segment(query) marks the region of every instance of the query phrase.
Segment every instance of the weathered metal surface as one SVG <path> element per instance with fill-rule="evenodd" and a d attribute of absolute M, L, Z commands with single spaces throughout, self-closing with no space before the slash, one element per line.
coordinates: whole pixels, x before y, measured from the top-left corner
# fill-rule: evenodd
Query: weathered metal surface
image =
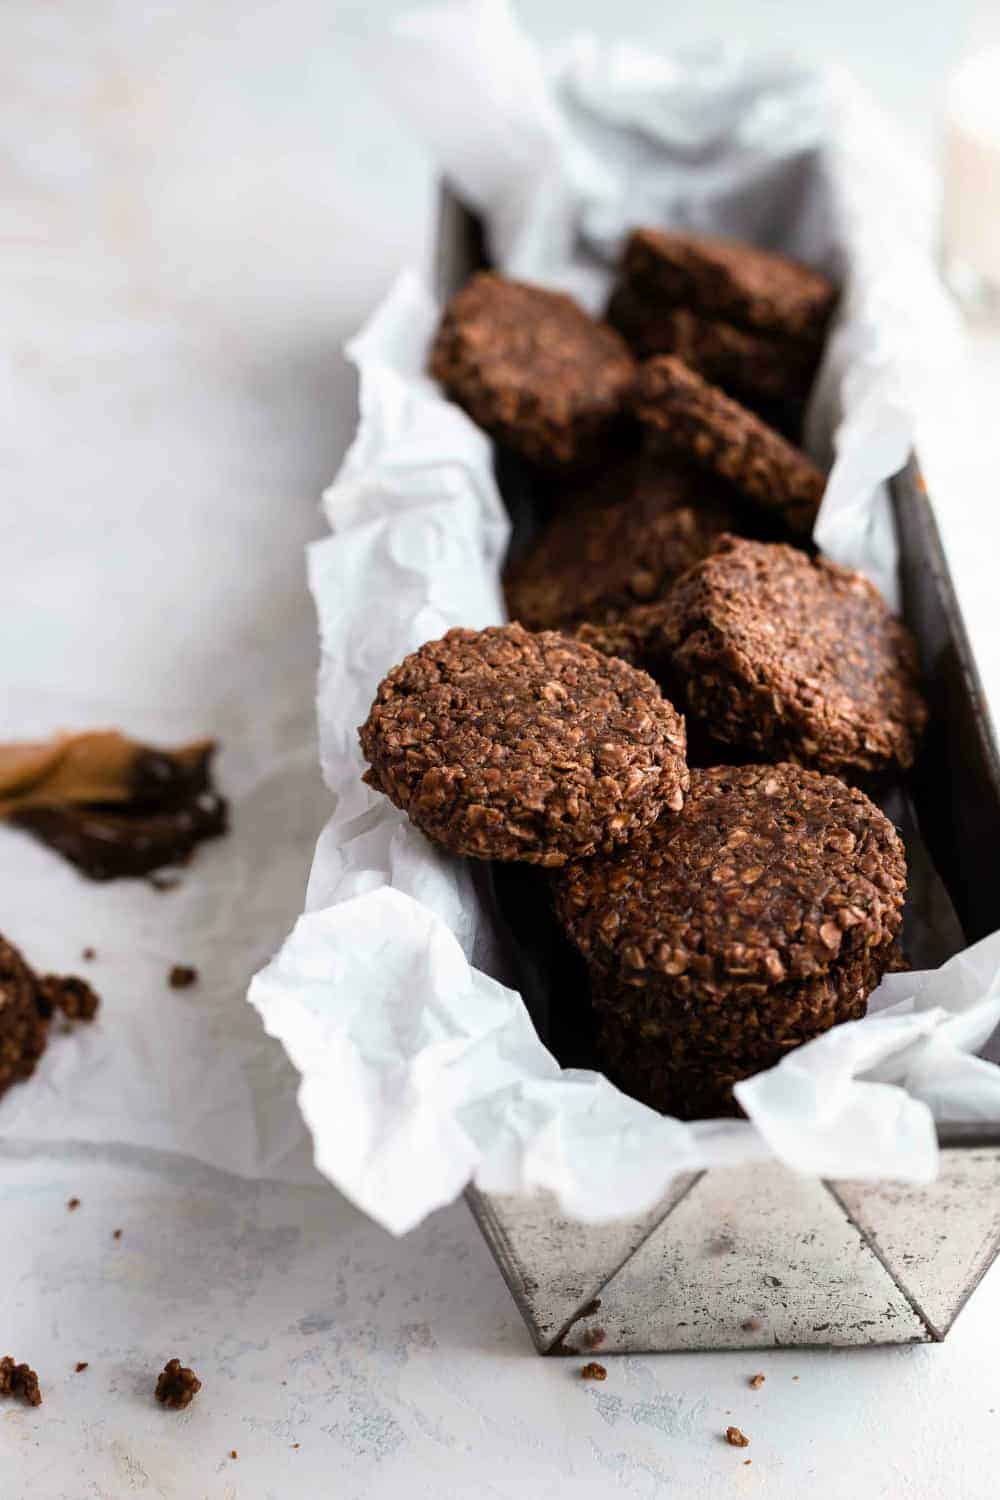
<path fill-rule="evenodd" d="M 836 1345 L 925 1342 L 933 1337 L 867 1243 L 821 1182 L 795 1175 L 775 1163 L 707 1171 L 601 1290 L 599 1308 L 574 1324 L 560 1352 L 584 1351 L 596 1337 L 604 1353 L 766 1347 L 809 1344 Z"/>
<path fill-rule="evenodd" d="M 634 1219 L 597 1225 L 570 1220 L 561 1215 L 553 1195 L 543 1193 L 533 1197 L 489 1196 L 470 1190 L 466 1196 L 540 1350 L 546 1352 L 580 1310 L 598 1296 L 605 1283 L 644 1241 L 696 1180 L 698 1174 L 684 1174 L 674 1179 L 665 1195 L 652 1209 Z"/>
<path fill-rule="evenodd" d="M 828 1185 L 925 1321 L 934 1337 L 942 1340 L 1000 1249 L 1000 1149 L 949 1149 L 942 1152 L 940 1176 L 932 1183 L 921 1186 L 887 1183 L 834 1182 Z"/>

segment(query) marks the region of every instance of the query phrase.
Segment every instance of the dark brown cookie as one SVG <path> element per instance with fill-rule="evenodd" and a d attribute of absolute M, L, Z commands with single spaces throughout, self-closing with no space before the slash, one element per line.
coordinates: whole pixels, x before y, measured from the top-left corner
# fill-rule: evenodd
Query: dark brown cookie
<path fill-rule="evenodd" d="M 561 511 L 548 525 L 504 579 L 509 615 L 533 630 L 558 627 L 585 620 L 605 621 L 638 603 L 661 597 L 676 577 L 709 552 L 719 536 L 739 523 L 736 511 L 722 485 L 693 467 L 665 460 L 646 462 L 636 474 L 631 493 L 615 505 Z"/>
<path fill-rule="evenodd" d="M 46 1047 L 48 1032 L 47 1020 L 41 1000 L 38 978 L 13 946 L 0 937 L 0 1096 L 13 1084 L 30 1076 Z"/>
<path fill-rule="evenodd" d="M 614 984 L 657 989 L 671 1004 L 713 1008 L 728 1015 L 736 1002 L 755 1004 L 779 986 L 811 980 L 890 946 L 899 932 L 906 882 L 904 847 L 891 823 L 864 794 L 835 778 L 784 763 L 694 770 L 682 815 L 661 820 L 610 855 L 571 864 L 555 878 L 556 910 L 565 929 L 592 967 Z"/>
<path fill-rule="evenodd" d="M 641 228 L 631 233 L 624 253 L 624 273 L 631 284 L 659 297 L 668 304 L 686 306 L 701 314 L 769 334 L 821 342 L 838 293 L 832 282 L 821 273 L 779 254 L 740 243 L 708 237 Z"/>
<path fill-rule="evenodd" d="M 569 467 L 594 462 L 621 411 L 635 372 L 634 361 L 618 332 L 588 316 L 571 297 L 488 273 L 479 273 L 448 302 L 430 356 L 430 372 L 478 424 L 521 455 L 543 465 Z"/>
<path fill-rule="evenodd" d="M 635 411 L 654 443 L 697 463 L 732 483 L 745 496 L 763 507 L 779 512 L 793 531 L 805 535 L 811 531 L 825 487 L 825 476 L 807 456 L 749 410 L 732 400 L 674 356 L 661 356 L 645 362 L 640 368 L 634 395 Z"/>
<path fill-rule="evenodd" d="M 687 709 L 708 727 L 716 740 L 777 759 L 790 758 L 822 770 L 851 775 L 912 766 L 927 712 L 918 687 L 916 647 L 906 627 L 892 615 L 880 594 L 863 575 L 789 547 L 729 538 L 676 584 L 663 611 L 662 649 L 670 656 L 673 677 L 683 685 Z"/>
<path fill-rule="evenodd" d="M 665 810 L 681 808 L 688 780 L 683 722 L 649 676 L 552 631 L 533 635 L 514 624 L 477 631 L 456 628 L 410 655 L 383 680 L 359 738 L 370 768 L 364 779 L 400 807 L 429 838 L 456 854 L 554 866 L 626 840 Z"/>
<path fill-rule="evenodd" d="M 664 354 L 675 355 L 709 381 L 750 405 L 765 402 L 802 401 L 807 397 L 815 375 L 821 346 L 798 339 L 784 338 L 750 330 L 679 307 L 671 307 L 645 298 L 626 282 L 617 288 L 608 307 L 608 320 L 621 331 L 635 354 L 643 359 Z"/>
<path fill-rule="evenodd" d="M 610 656 L 615 656 L 650 673 L 659 682 L 669 673 L 669 657 L 663 648 L 663 626 L 666 600 L 661 599 L 649 604 L 638 605 L 604 621 L 587 621 L 576 626 L 572 632 L 574 638 Z"/>
<path fill-rule="evenodd" d="M 613 984 L 596 975 L 592 984 L 598 1058 L 603 1072 L 624 1091 L 661 1112 L 688 1119 L 740 1113 L 732 1094 L 734 1083 L 776 1064 L 790 1050 L 835 1025 L 864 1016 L 868 997 L 886 972 L 898 967 L 898 947 L 892 943 L 834 964 L 826 973 L 777 985 L 761 996 L 729 998 L 715 1007 L 669 998 L 656 983 L 647 988 Z"/>

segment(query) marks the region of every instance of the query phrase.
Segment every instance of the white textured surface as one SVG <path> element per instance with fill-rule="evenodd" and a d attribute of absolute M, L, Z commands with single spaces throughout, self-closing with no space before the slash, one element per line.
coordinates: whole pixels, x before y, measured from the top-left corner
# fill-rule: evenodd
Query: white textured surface
<path fill-rule="evenodd" d="M 260 651 L 282 682 L 281 745 L 299 753 L 300 777 L 265 803 L 235 808 L 247 917 L 237 930 L 249 975 L 295 911 L 324 804 L 312 764 L 313 619 L 304 589 L 303 542 L 320 531 L 314 502 L 353 423 L 351 383 L 335 349 L 402 265 L 427 245 L 429 183 L 421 162 L 349 59 L 345 37 L 364 34 L 388 6 L 346 8 L 304 0 L 273 6 L 83 0 L 65 7 L 10 0 L 0 18 L 4 397 L 15 419 L 2 444 L 3 729 L 24 731 L 119 718 L 150 737 L 225 732 L 229 786 L 251 787 L 273 748 L 254 701 Z M 100 1500 L 137 1495 L 219 1500 L 432 1496 L 797 1496 L 987 1499 L 1000 1461 L 994 1329 L 1000 1310 L 1000 1274 L 993 1272 L 944 1347 L 854 1353 L 618 1359 L 603 1386 L 582 1386 L 571 1364 L 539 1361 L 465 1208 L 456 1206 L 401 1243 L 363 1222 L 327 1189 L 248 1186 L 172 1160 L 7 1154 L 0 1165 L 4 1258 L 0 1342 L 38 1367 L 48 1390 L 43 1408 L 0 1411 L 0 1492 L 5 1500 Z M 943 65 L 957 44 L 955 9 L 847 4 L 821 12 L 780 0 L 751 9 L 717 0 L 683 16 L 641 0 L 558 2 L 524 9 L 548 38 L 585 23 L 688 40 L 736 17 L 753 41 L 835 49 L 928 138 Z M 96 968 L 111 1004 L 198 1004 L 163 991 L 163 966 L 177 957 L 210 968 L 229 932 L 224 912 L 210 912 L 185 953 L 172 952 L 169 896 L 140 911 L 116 889 L 77 888 L 48 855 L 8 833 L 0 838 L 4 921 L 34 955 L 64 965 L 101 923 L 123 914 L 119 939 Z M 995 430 L 1000 344 L 982 335 L 974 360 L 980 395 L 943 416 L 959 435 L 932 481 L 983 670 L 1000 705 L 1000 638 L 995 611 Z M 174 1352 L 197 1365 L 206 1388 L 188 1414 L 161 1413 L 147 1398 L 158 1365 Z M 205 631 L 184 597 L 224 571 L 243 580 Z M 206 556 L 207 517 L 229 526 L 229 551 Z M 62 608 L 37 607 L 39 576 L 61 586 Z M 730 1420 L 752 1436 L 746 1456 L 720 1442 Z M 745 1387 L 751 1364 L 769 1377 L 760 1392 Z"/>

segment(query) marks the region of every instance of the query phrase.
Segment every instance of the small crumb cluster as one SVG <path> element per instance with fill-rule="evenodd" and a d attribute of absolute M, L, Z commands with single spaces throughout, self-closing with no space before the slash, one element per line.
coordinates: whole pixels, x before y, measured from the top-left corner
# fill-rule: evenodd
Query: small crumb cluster
<path fill-rule="evenodd" d="M 202 1383 L 191 1368 L 182 1365 L 177 1357 L 169 1360 L 158 1377 L 155 1389 L 155 1399 L 171 1409 L 182 1409 L 188 1407 L 201 1388 Z"/>
<path fill-rule="evenodd" d="M 19 1400 L 28 1405 L 38 1407 L 42 1402 L 42 1394 L 37 1374 L 25 1363 L 16 1363 L 12 1357 L 4 1356 L 0 1361 L 0 1397 L 10 1397 Z"/>

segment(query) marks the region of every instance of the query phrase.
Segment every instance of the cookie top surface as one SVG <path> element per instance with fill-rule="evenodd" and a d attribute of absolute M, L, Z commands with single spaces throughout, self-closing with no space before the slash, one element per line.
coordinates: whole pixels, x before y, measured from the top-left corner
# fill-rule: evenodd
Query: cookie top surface
<path fill-rule="evenodd" d="M 559 513 L 540 533 L 528 551 L 506 575 L 505 588 L 510 614 L 529 628 L 549 628 L 584 620 L 605 620 L 638 603 L 658 598 L 682 572 L 709 552 L 719 536 L 739 525 L 735 508 L 721 483 L 691 467 L 664 460 L 641 463 L 628 494 L 615 505 Z"/>
<path fill-rule="evenodd" d="M 735 485 L 746 497 L 762 507 L 779 512 L 792 530 L 806 535 L 812 528 L 825 489 L 825 477 L 808 456 L 750 411 L 704 380 L 677 357 L 664 355 L 642 363 L 633 390 L 633 406 L 651 441 L 700 465 Z"/>
<path fill-rule="evenodd" d="M 637 985 L 659 982 L 675 993 L 717 1000 L 732 991 L 807 979 L 892 941 L 899 928 L 906 881 L 905 855 L 895 828 L 864 794 L 838 780 L 788 763 L 695 770 L 682 814 L 659 821 L 612 855 L 570 865 L 555 881 L 557 911 L 568 933 L 591 963 L 612 980 Z"/>
<path fill-rule="evenodd" d="M 783 255 L 744 244 L 710 237 L 640 227 L 629 236 L 624 255 L 625 277 L 658 292 L 666 301 L 683 304 L 703 314 L 776 335 L 820 341 L 836 299 L 836 288 L 826 276 Z"/>
<path fill-rule="evenodd" d="M 554 632 L 533 634 L 514 624 L 480 630 L 454 629 L 411 654 L 384 679 L 359 738 L 370 768 L 364 779 L 398 805 L 429 838 L 456 854 L 555 866 L 624 841 L 668 810 L 680 810 L 688 782 L 683 721 L 647 674 Z"/>
<path fill-rule="evenodd" d="M 635 372 L 634 361 L 622 337 L 607 325 L 594 320 L 569 296 L 486 272 L 478 274 L 448 302 L 432 348 L 429 371 L 477 423 L 534 462 L 565 468 L 593 461 L 621 409 Z"/>
<path fill-rule="evenodd" d="M 716 739 L 772 755 L 792 758 L 825 771 L 869 773 L 912 765 L 927 713 L 918 685 L 916 647 L 906 627 L 893 615 L 876 588 L 863 575 L 783 545 L 727 537 L 676 584 L 663 609 L 663 647 L 685 688 L 689 710 L 709 724 Z"/>

